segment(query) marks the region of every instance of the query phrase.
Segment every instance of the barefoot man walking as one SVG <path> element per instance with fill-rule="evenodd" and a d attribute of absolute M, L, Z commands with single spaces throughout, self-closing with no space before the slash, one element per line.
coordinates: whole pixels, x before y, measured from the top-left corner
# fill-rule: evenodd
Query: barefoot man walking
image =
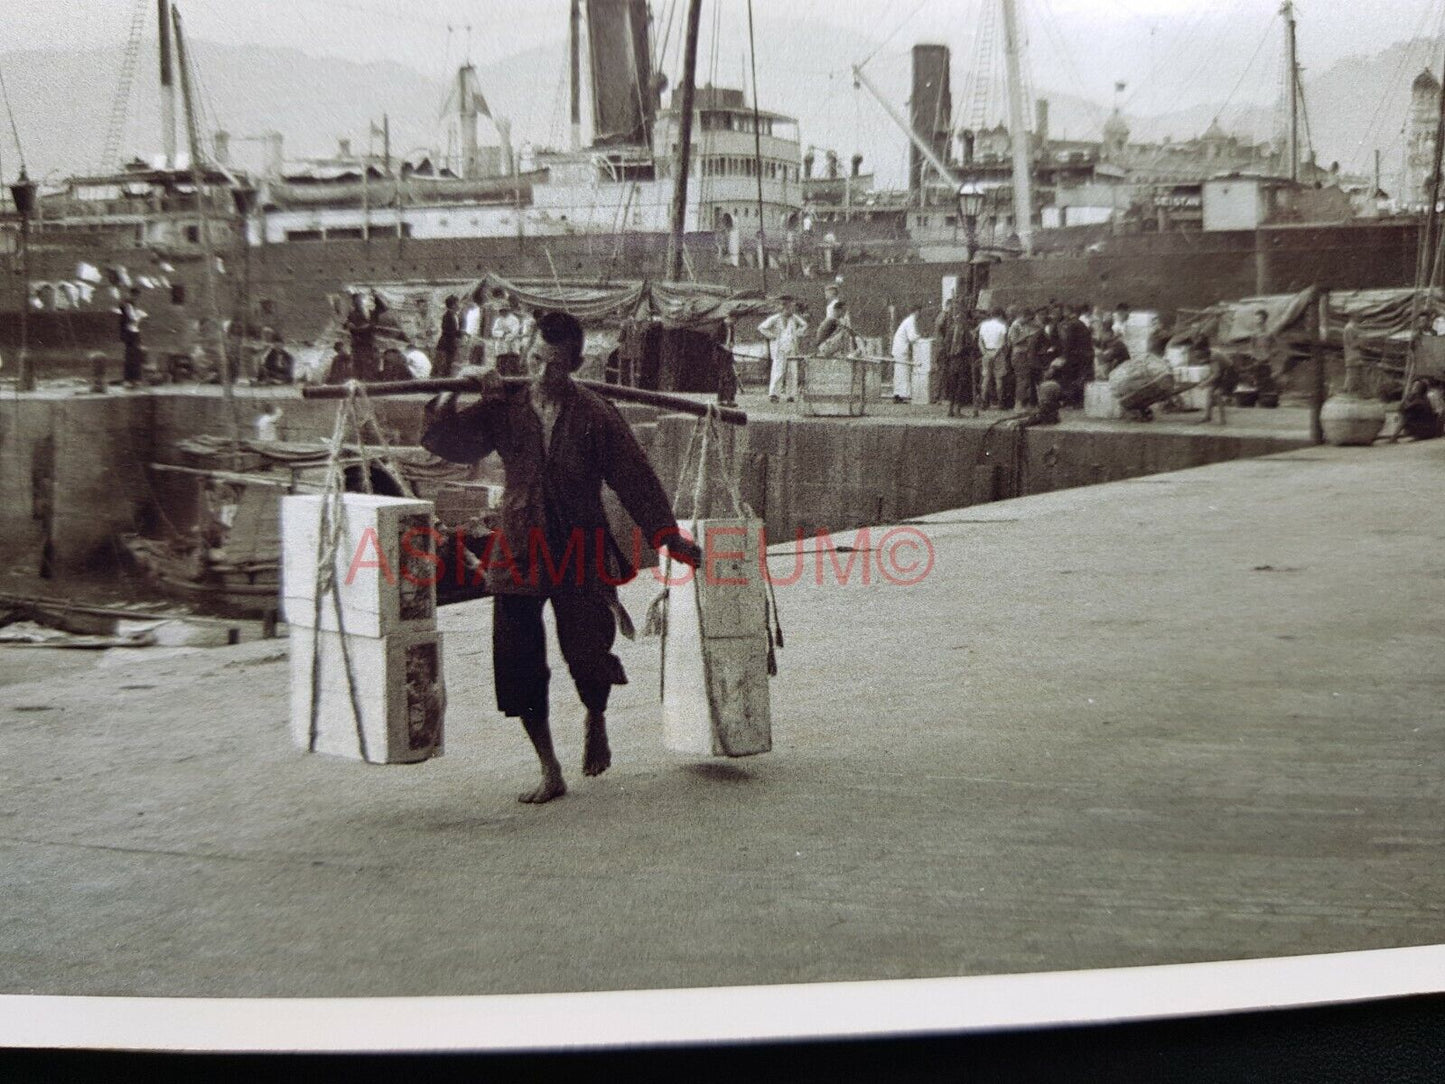
<path fill-rule="evenodd" d="M 520 718 L 541 764 L 542 783 L 519 800 L 542 804 L 567 792 L 549 728 L 548 668 L 542 609 L 551 602 L 561 652 L 586 712 L 583 769 L 587 776 L 601 775 L 612 763 L 604 719 L 611 687 L 628 681 L 619 658 L 611 652 L 621 611 L 616 586 L 635 577 L 636 545 L 630 561 L 609 533 L 600 490 L 605 480 L 651 544 L 668 548 L 673 557 L 695 567 L 702 557 L 697 545 L 681 536 L 668 497 L 627 424 L 613 404 L 571 379 L 582 363 L 583 331 L 576 319 L 564 312 L 543 313 L 527 358 L 528 387 L 508 387 L 495 369 L 464 368 L 459 375 L 475 379 L 479 400 L 459 411 L 455 395 L 445 396 L 428 408 L 429 425 L 421 443 L 440 458 L 469 464 L 497 451 L 507 471 L 500 527 L 483 562 L 489 592 L 494 595 L 493 658 L 497 706 L 504 715 Z"/>

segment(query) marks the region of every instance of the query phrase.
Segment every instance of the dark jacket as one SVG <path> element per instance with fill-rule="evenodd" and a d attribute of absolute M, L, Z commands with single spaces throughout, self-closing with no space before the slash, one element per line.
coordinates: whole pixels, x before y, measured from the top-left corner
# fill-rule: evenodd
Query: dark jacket
<path fill-rule="evenodd" d="M 579 591 L 607 593 L 636 575 L 637 540 L 628 539 L 625 554 L 610 533 L 600 490 L 605 481 L 642 531 L 642 542 L 653 545 L 678 529 L 669 499 L 626 421 L 612 404 L 594 392 L 569 381 L 547 450 L 543 449 L 543 428 L 526 388 L 508 388 L 504 398 L 481 401 L 459 411 L 452 399 L 428 408 L 429 422 L 421 445 L 451 462 L 471 463 L 497 451 L 507 472 L 499 527 L 483 563 L 490 593 L 540 595 Z"/>

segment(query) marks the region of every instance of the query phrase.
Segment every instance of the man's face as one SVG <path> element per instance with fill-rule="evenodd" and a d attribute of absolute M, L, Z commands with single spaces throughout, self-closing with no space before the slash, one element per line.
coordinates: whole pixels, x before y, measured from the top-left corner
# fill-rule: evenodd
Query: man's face
<path fill-rule="evenodd" d="M 785 316 L 792 317 L 796 312 L 796 305 L 792 302 L 785 302 L 783 306 L 783 312 Z"/>
<path fill-rule="evenodd" d="M 555 386 L 558 382 L 565 381 L 570 374 L 571 367 L 569 358 L 556 346 L 538 337 L 532 346 L 527 358 L 527 374 L 535 382 Z"/>

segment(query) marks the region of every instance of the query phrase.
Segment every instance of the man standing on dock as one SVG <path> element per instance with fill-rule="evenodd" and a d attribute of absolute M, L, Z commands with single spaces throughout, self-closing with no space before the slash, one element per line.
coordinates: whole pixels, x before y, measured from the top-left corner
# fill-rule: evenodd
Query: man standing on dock
<path fill-rule="evenodd" d="M 798 354 L 802 338 L 808 327 L 807 321 L 797 313 L 796 301 L 791 297 L 781 297 L 782 311 L 771 315 L 759 325 L 758 331 L 769 343 L 771 366 L 768 393 L 771 402 L 777 402 L 785 384 L 787 362 L 790 357 Z"/>
<path fill-rule="evenodd" d="M 483 560 L 488 590 L 494 595 L 493 662 L 497 708 L 508 717 L 519 717 L 541 764 L 542 783 L 519 798 L 534 805 L 547 802 L 567 792 L 550 733 L 544 604 L 552 603 L 559 646 L 586 712 L 583 769 L 591 777 L 605 772 L 612 762 L 604 718 L 611 687 L 628 681 L 619 658 L 611 653 L 620 609 L 616 587 L 637 573 L 609 532 L 601 498 L 602 483 L 606 481 L 652 545 L 666 547 L 674 558 L 695 567 L 703 558 L 699 546 L 681 535 L 668 497 L 622 415 L 610 402 L 572 380 L 583 361 L 581 324 L 567 313 L 547 312 L 538 319 L 538 334 L 527 356 L 528 386 L 510 388 L 496 370 L 464 369 L 461 375 L 476 379 L 479 401 L 459 412 L 452 394 L 430 405 L 422 446 L 450 462 L 473 463 L 496 450 L 506 470 L 507 492 L 500 525 Z"/>
<path fill-rule="evenodd" d="M 119 310 L 120 324 L 120 337 L 124 353 L 123 368 L 123 381 L 126 388 L 134 388 L 142 382 L 144 373 L 144 352 L 141 345 L 141 324 L 147 315 L 139 306 L 140 287 L 131 287 Z"/>
<path fill-rule="evenodd" d="M 923 337 L 918 325 L 918 317 L 922 306 L 912 301 L 907 307 L 904 319 L 900 323 L 894 333 L 891 352 L 894 361 L 893 374 L 893 398 L 895 403 L 902 403 L 912 399 L 914 356 L 915 346 Z"/>
<path fill-rule="evenodd" d="M 1007 364 L 1005 350 L 1008 328 L 1004 312 L 996 309 L 979 325 L 978 336 L 981 355 L 981 408 L 990 409 L 996 405 L 1001 409 L 1005 409 L 1004 395 Z"/>
<path fill-rule="evenodd" d="M 440 332 L 436 347 L 436 358 L 434 375 L 441 378 L 450 377 L 457 365 L 462 335 L 458 298 L 454 295 L 448 295 L 445 300 Z"/>

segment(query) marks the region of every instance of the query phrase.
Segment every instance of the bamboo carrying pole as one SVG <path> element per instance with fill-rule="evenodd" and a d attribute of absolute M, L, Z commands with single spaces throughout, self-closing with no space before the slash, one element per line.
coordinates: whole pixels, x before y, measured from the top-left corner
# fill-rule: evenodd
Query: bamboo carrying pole
<path fill-rule="evenodd" d="M 713 412 L 724 423 L 746 426 L 748 416 L 742 411 L 648 390 L 576 379 L 575 383 L 609 399 L 650 406 L 701 417 Z M 357 385 L 369 398 L 413 394 L 462 393 L 480 390 L 475 382 L 466 378 L 438 378 L 404 381 L 363 382 Z M 308 399 L 346 399 L 351 393 L 351 384 L 336 385 L 309 385 L 302 388 L 302 397 Z M 509 389 L 527 387 L 533 382 L 528 377 L 505 377 L 503 383 Z"/>

